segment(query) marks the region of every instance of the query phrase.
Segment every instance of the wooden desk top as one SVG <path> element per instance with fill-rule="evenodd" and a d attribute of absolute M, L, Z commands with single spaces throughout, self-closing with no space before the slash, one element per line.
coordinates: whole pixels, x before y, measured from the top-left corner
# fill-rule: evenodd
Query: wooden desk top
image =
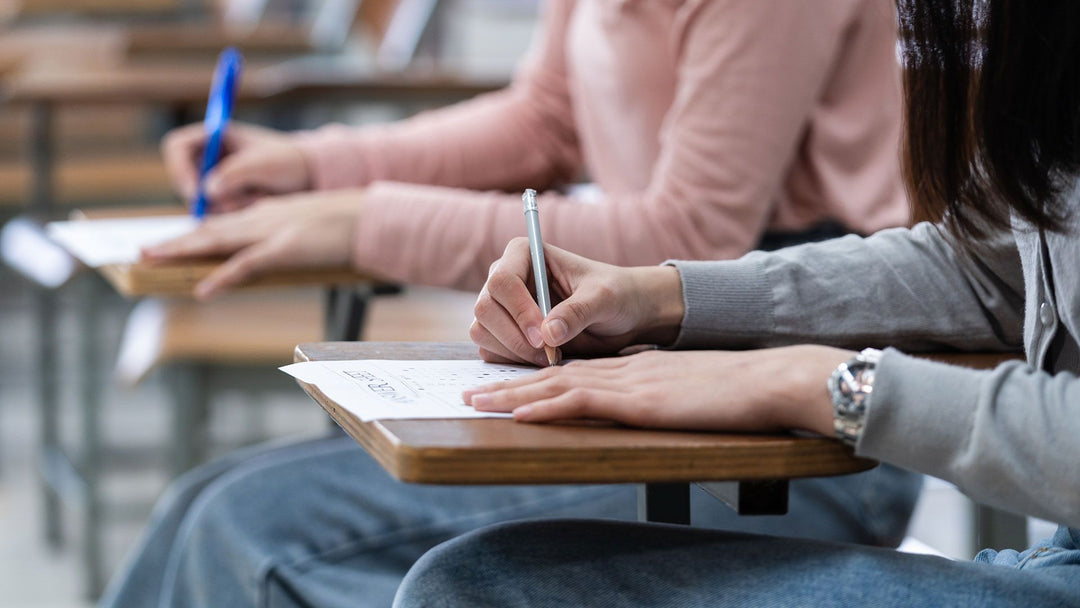
<path fill-rule="evenodd" d="M 350 58 L 305 57 L 282 62 L 273 66 L 268 66 L 260 71 L 260 78 L 265 79 L 266 90 L 269 95 L 292 97 L 316 97 L 323 100 L 328 96 L 373 100 L 412 100 L 453 101 L 504 88 L 509 82 L 506 76 L 465 74 L 450 70 L 417 68 L 399 72 L 381 72 Z"/>
<path fill-rule="evenodd" d="M 301 382 L 301 386 L 390 473 L 402 481 L 422 483 L 469 484 L 647 483 L 656 482 L 743 481 L 838 475 L 870 469 L 877 463 L 854 457 L 850 449 L 831 439 L 782 435 L 753 435 L 642 430 L 603 425 L 532 425 L 505 419 L 442 420 L 391 420 L 362 423 L 327 399 L 316 387 Z M 476 359 L 476 347 L 469 343 L 365 342 L 324 342 L 297 345 L 295 360 L 402 359 Z"/>
<path fill-rule="evenodd" d="M 448 71 L 420 70 L 397 73 L 381 73 L 362 66 L 349 66 L 347 62 L 313 59 L 305 62 L 286 62 L 246 69 L 238 93 L 239 100 L 255 101 L 281 97 L 291 100 L 317 97 L 322 99 L 330 95 L 366 101 L 391 100 L 415 100 L 433 102 L 449 102 L 498 89 L 506 85 L 506 78 L 470 76 Z M 88 67 L 78 70 L 33 70 L 11 74 L 0 87 L 0 101 L 12 104 L 52 103 L 57 104 L 146 103 L 175 104 L 205 104 L 212 77 L 213 62 L 189 63 L 135 64 Z"/>
<path fill-rule="evenodd" d="M 272 54 L 293 56 L 314 51 L 310 32 L 307 28 L 284 24 L 264 23 L 250 31 L 233 31 L 218 24 L 206 23 L 186 23 L 162 25 L 145 25 L 129 28 L 125 33 L 127 52 L 134 57 L 150 54 L 175 58 L 190 55 L 216 57 L 224 47 L 236 47 L 248 57 Z"/>
<path fill-rule="evenodd" d="M 7 79 L 0 91 L 0 101 L 16 104 L 51 103 L 63 104 L 96 103 L 205 103 L 210 88 L 213 65 L 178 64 L 174 65 L 144 65 L 102 66 L 75 71 L 57 70 L 35 70 L 17 74 Z M 262 80 L 245 75 L 237 94 L 239 99 L 257 99 L 265 97 L 265 84 Z"/>
<path fill-rule="evenodd" d="M 32 15 L 62 12 L 70 12 L 91 14 L 100 13 L 112 14 L 133 13 L 162 13 L 179 9 L 183 4 L 182 0 L 31 0 L 23 0 L 18 7 L 19 13 Z"/>
<path fill-rule="evenodd" d="M 196 284 L 221 265 L 222 259 L 195 259 L 181 262 L 120 264 L 105 265 L 97 269 L 121 295 L 131 298 L 150 296 L 168 296 L 191 297 Z M 316 270 L 292 270 L 273 273 L 257 278 L 243 288 L 352 284 L 371 280 L 347 268 Z M 106 209 L 75 211 L 71 219 L 97 219 L 159 215 L 171 215 L 185 212 L 184 207 L 174 206 Z"/>

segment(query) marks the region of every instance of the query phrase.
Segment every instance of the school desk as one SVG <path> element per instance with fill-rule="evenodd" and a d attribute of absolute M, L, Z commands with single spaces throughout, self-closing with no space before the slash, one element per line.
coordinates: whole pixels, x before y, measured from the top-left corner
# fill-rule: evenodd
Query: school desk
<path fill-rule="evenodd" d="M 313 398 L 394 477 L 404 482 L 444 484 L 517 484 L 642 483 L 638 507 L 642 520 L 689 524 L 689 483 L 694 482 L 728 482 L 718 496 L 742 514 L 781 514 L 787 511 L 788 479 L 849 474 L 872 468 L 876 462 L 853 456 L 851 449 L 834 440 L 819 437 L 767 434 L 759 435 L 645 430 L 598 424 L 521 424 L 508 419 L 402 420 L 362 422 L 326 397 L 316 386 L 300 382 L 304 390 Z M 297 361 L 372 359 L 477 359 L 476 347 L 470 343 L 376 342 L 330 342 L 299 344 L 294 354 Z"/>
<path fill-rule="evenodd" d="M 31 127 L 28 138 L 28 158 L 33 172 L 28 211 L 41 216 L 49 216 L 54 206 L 56 148 L 54 129 L 56 107 L 76 105 L 134 104 L 163 106 L 184 121 L 187 109 L 205 107 L 213 67 L 180 63 L 175 65 L 125 65 L 66 72 L 58 71 L 18 73 L 0 82 L 0 104 L 25 105 L 31 109 Z M 330 97 L 366 102 L 405 102 L 428 106 L 449 103 L 505 86 L 505 78 L 473 77 L 442 71 L 422 70 L 385 74 L 328 60 L 315 59 L 300 63 L 287 62 L 245 71 L 237 97 L 239 102 L 295 104 L 313 100 L 324 101 Z"/>
<path fill-rule="evenodd" d="M 101 472 L 106 452 L 100 430 L 107 365 L 100 359 L 99 342 L 114 339 L 103 335 L 98 305 L 107 287 L 93 276 L 83 276 L 81 282 L 72 280 L 83 268 L 68 254 L 56 250 L 44 233 L 43 222 L 22 218 L 4 227 L 3 240 L 20 246 L 3 248 L 4 260 L 36 283 L 34 308 L 39 335 L 36 356 L 40 372 L 37 395 L 41 417 L 40 432 L 41 477 L 46 540 L 53 546 L 60 546 L 64 539 L 61 527 L 62 503 L 80 504 L 84 532 L 81 537 L 80 556 L 88 596 L 95 597 L 104 584 L 102 523 L 106 514 L 101 493 Z M 191 407 L 200 397 L 201 377 L 192 376 L 198 355 L 243 371 L 254 365 L 239 362 L 265 361 L 266 357 L 258 346 L 273 343 L 272 336 L 281 332 L 261 331 L 253 341 L 251 331 L 219 322 L 217 340 L 203 340 L 201 345 L 173 344 L 192 364 L 179 366 L 171 377 L 173 419 L 171 426 L 177 437 L 198 437 L 201 407 Z M 346 269 L 315 273 L 286 273 L 265 277 L 258 285 L 292 285 L 333 284 L 326 299 L 326 338 L 354 340 L 360 331 L 370 294 L 377 288 L 368 280 Z M 189 295 L 196 281 L 220 262 L 203 261 L 156 265 L 117 265 L 99 269 L 107 284 L 130 299 L 148 295 Z M 62 348 L 78 350 L 71 369 L 63 365 L 56 326 L 59 316 L 54 292 L 60 288 L 78 290 L 76 344 L 65 343 Z M 64 448 L 60 431 L 60 378 L 76 378 L 80 413 L 76 433 L 81 447 L 75 454 Z M 102 209 L 73 212 L 76 217 L 85 219 L 183 212 L 181 207 L 142 207 L 133 209 Z M 173 442 L 170 460 L 172 473 L 184 470 L 200 460 L 200 443 L 178 439 Z M 179 334 L 205 335 L 188 327 Z M 274 366 L 265 362 L 259 371 L 263 373 Z M 205 318 L 194 323 L 205 330 Z M 231 340 L 249 344 L 223 344 Z M 280 354 L 288 357 L 288 346 Z"/>
<path fill-rule="evenodd" d="M 141 25 L 126 28 L 123 35 L 126 44 L 125 49 L 129 58 L 138 61 L 152 59 L 174 61 L 178 59 L 214 59 L 225 47 L 234 47 L 243 52 L 246 57 L 263 61 L 274 57 L 278 58 L 334 49 L 319 49 L 314 45 L 310 28 L 283 23 L 261 23 L 250 29 L 242 28 L 228 28 L 218 24 L 197 22 L 158 25 Z"/>
<path fill-rule="evenodd" d="M 639 483 L 639 517 L 646 521 L 689 524 L 689 484 L 693 482 L 726 482 L 702 487 L 744 515 L 786 513 L 789 479 L 848 474 L 870 469 L 877 463 L 853 455 L 852 450 L 834 439 L 790 434 L 736 434 L 647 430 L 595 424 L 525 424 L 506 419 L 398 420 L 362 422 L 329 399 L 313 385 L 298 382 L 328 413 L 331 417 L 394 477 L 404 482 L 444 484 L 500 484 Z M 468 343 L 379 342 L 324 342 L 297 345 L 295 361 L 378 359 L 477 359 L 476 346 Z M 945 354 L 932 357 L 953 364 L 987 368 L 1015 356 L 1007 354 Z"/>

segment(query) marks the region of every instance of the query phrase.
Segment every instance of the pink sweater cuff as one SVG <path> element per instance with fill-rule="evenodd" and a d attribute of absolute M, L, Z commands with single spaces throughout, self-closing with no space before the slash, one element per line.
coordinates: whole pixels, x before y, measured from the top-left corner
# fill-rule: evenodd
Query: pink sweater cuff
<path fill-rule="evenodd" d="M 313 190 L 326 190 L 365 186 L 370 180 L 365 159 L 365 155 L 367 138 L 357 130 L 340 124 L 330 124 L 314 130 L 300 131 L 293 134 L 294 141 L 298 146 L 307 163 Z"/>

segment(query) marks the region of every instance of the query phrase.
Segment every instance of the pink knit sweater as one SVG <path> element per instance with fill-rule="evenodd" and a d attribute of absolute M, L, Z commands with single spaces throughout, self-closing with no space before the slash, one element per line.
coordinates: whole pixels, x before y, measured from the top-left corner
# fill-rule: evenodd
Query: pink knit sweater
<path fill-rule="evenodd" d="M 316 189 L 363 187 L 364 212 L 358 228 L 353 260 L 357 268 L 406 282 L 474 288 L 482 284 L 489 266 L 512 237 L 526 234 L 519 193 L 525 187 L 544 189 L 587 177 L 601 187 L 603 198 L 587 203 L 551 191 L 539 198 L 544 241 L 595 259 L 623 265 L 655 264 L 669 258 L 713 259 L 738 257 L 753 247 L 765 229 L 800 230 L 831 217 L 864 234 L 908 222 L 907 207 L 899 173 L 898 150 L 901 107 L 892 3 L 870 0 L 548 0 L 537 44 L 507 89 L 391 125 L 364 128 L 326 127 L 299 137 L 312 169 Z"/>

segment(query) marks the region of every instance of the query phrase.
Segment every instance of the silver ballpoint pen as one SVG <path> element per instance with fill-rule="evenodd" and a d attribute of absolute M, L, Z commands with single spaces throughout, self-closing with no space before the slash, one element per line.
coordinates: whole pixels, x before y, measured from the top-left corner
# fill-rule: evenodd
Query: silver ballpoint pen
<path fill-rule="evenodd" d="M 535 281 L 537 302 L 545 318 L 550 313 L 551 303 L 543 244 L 540 229 L 538 209 L 536 199 L 536 191 L 532 189 L 526 189 L 522 196 L 531 256 L 532 266 Z M 558 357 L 555 347 L 545 345 L 545 352 L 550 365 L 556 365 Z"/>

